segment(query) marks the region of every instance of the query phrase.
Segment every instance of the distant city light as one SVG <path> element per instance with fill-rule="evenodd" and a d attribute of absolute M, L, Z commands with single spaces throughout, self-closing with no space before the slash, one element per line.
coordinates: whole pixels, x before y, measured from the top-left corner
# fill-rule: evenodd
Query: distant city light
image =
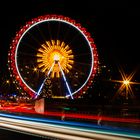
<path fill-rule="evenodd" d="M 9 84 L 11 82 L 8 80 L 6 80 L 6 83 Z"/>
<path fill-rule="evenodd" d="M 37 70 L 37 68 L 34 68 L 33 71 L 36 72 Z"/>

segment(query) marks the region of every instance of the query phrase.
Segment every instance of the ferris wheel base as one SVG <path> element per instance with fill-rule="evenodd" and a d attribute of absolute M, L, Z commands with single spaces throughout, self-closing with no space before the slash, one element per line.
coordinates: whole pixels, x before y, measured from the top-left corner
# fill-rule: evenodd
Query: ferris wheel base
<path fill-rule="evenodd" d="M 40 114 L 44 113 L 45 109 L 45 99 L 43 98 L 41 98 L 35 101 L 35 107 L 34 107 L 36 112 L 38 113 L 42 113 Z"/>
<path fill-rule="evenodd" d="M 38 113 L 43 114 L 45 111 L 50 109 L 50 104 L 55 106 L 52 107 L 56 109 L 63 107 L 62 106 L 64 102 L 62 104 L 62 100 L 66 100 L 66 97 L 65 99 L 62 95 L 62 97 L 58 96 L 54 96 L 53 99 L 51 99 L 43 97 L 36 100 L 35 101 L 35 106 L 34 106 L 36 113 Z M 55 103 L 58 105 L 53 104 Z"/>
<path fill-rule="evenodd" d="M 35 106 L 34 106 L 36 113 L 43 114 L 47 111 L 59 111 L 57 112 L 61 111 L 60 112 L 62 111 L 63 112 L 64 110 L 69 111 L 73 111 L 71 112 L 75 111 L 74 112 L 78 110 L 80 111 L 81 109 L 86 108 L 81 106 L 85 106 L 88 102 L 89 104 L 89 101 L 87 101 L 84 99 L 75 99 L 75 100 L 64 98 L 49 98 L 41 97 L 43 98 L 39 98 L 35 100 Z"/>

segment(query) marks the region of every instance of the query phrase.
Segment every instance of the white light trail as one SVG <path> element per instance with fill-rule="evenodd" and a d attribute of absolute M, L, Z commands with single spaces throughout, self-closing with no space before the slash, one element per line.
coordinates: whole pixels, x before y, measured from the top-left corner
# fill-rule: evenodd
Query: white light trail
<path fill-rule="evenodd" d="M 62 74 L 62 75 L 67 87 L 69 94 L 70 95 L 72 99 L 74 99 L 71 91 L 67 81 L 64 73 L 61 67 L 59 62 L 58 61 L 59 68 L 60 66 L 60 70 Z"/>
<path fill-rule="evenodd" d="M 62 126 L 57 124 L 51 124 L 39 122 L 24 120 L 19 119 L 15 118 L 1 117 L 0 115 L 0 127 L 2 128 L 9 129 L 7 130 L 11 129 L 11 130 L 20 132 L 21 130 L 21 133 L 27 133 L 33 135 L 44 136 L 54 138 L 69 140 L 91 140 L 98 139 L 105 140 L 103 139 L 112 140 L 121 140 L 119 139 L 128 140 L 132 140 L 135 138 L 133 137 L 128 137 L 128 135 L 122 135 L 118 133 L 114 134 L 110 132 L 104 132 L 103 130 L 97 131 L 99 130 L 91 130 L 79 128 L 66 126 Z"/>

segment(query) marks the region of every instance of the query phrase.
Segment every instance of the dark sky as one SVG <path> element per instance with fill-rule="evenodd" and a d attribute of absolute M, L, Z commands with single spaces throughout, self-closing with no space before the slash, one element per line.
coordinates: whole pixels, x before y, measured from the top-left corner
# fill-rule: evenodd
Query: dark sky
<path fill-rule="evenodd" d="M 100 2 L 102 1 L 95 2 L 91 0 L 85 0 L 77 2 L 72 0 L 71 1 L 65 0 L 22 0 L 18 1 L 12 0 L 12 2 L 6 1 L 0 4 L 0 15 L 1 19 L 0 28 L 0 45 L 1 49 L 0 54 L 0 70 L 3 74 L 5 72 L 7 60 L 7 55 L 10 44 L 15 35 L 16 31 L 18 31 L 21 26 L 25 25 L 26 22 L 38 16 L 48 14 L 59 14 L 70 17 L 70 18 L 74 19 L 78 22 L 90 32 L 92 37 L 94 38 L 96 43 L 99 55 L 99 60 L 104 64 L 113 67 L 114 72 L 118 66 L 123 66 L 126 72 L 130 72 L 129 73 L 135 69 L 139 69 L 139 49 L 140 43 L 139 39 L 140 27 L 140 20 L 139 22 L 140 14 L 140 8 L 132 8 L 132 3 L 124 2 Z"/>

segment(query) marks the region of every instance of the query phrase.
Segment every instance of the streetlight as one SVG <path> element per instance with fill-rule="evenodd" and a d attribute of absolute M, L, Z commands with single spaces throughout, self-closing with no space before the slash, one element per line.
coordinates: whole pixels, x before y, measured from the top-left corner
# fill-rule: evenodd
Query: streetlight
<path fill-rule="evenodd" d="M 136 72 L 133 72 L 129 75 L 128 76 L 122 71 L 124 70 L 120 71 L 122 70 L 119 70 L 120 74 L 121 74 L 122 80 L 111 80 L 111 81 L 119 83 L 121 83 L 121 84 L 118 90 L 117 91 L 116 95 L 121 94 L 126 96 L 126 99 L 128 99 L 128 95 L 130 95 L 133 99 L 134 97 L 134 96 L 131 85 L 134 84 L 140 84 L 140 83 L 136 82 L 133 82 L 131 81 L 135 73 Z"/>
<path fill-rule="evenodd" d="M 128 86 L 130 83 L 130 81 L 128 80 L 124 80 L 123 83 L 124 85 Z"/>

